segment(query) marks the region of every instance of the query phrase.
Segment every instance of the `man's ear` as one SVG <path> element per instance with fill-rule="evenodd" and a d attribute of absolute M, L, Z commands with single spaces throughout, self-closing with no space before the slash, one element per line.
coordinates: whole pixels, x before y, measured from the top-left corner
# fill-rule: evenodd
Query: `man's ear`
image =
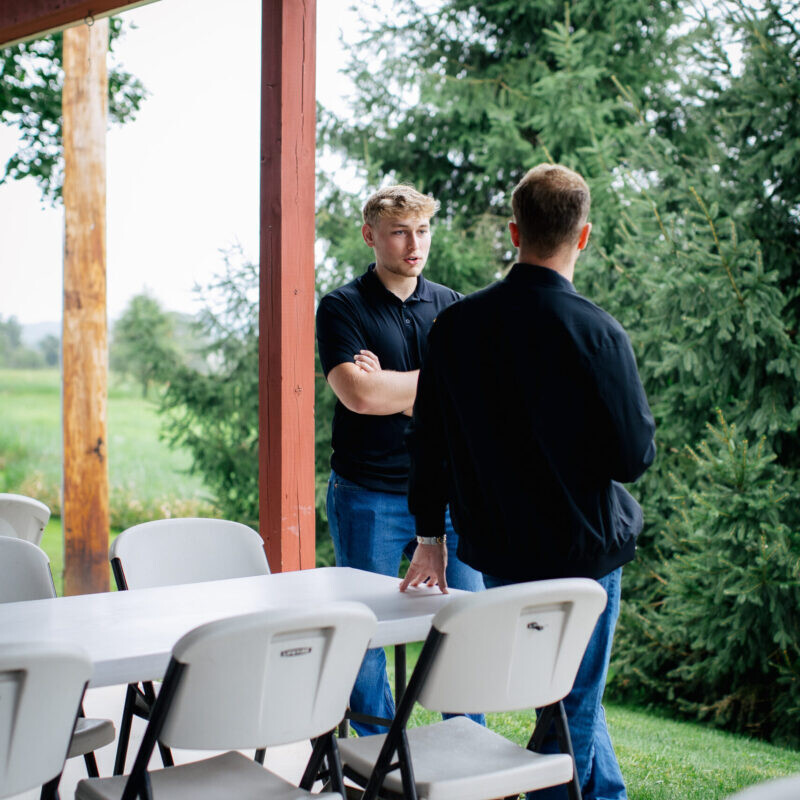
<path fill-rule="evenodd" d="M 515 248 L 519 248 L 520 244 L 519 231 L 518 226 L 515 221 L 510 221 L 508 224 L 511 239 L 512 243 Z"/>
<path fill-rule="evenodd" d="M 363 238 L 366 244 L 370 247 L 374 247 L 374 233 L 369 223 L 364 223 L 361 230 Z"/>
<path fill-rule="evenodd" d="M 589 240 L 592 227 L 592 223 L 586 223 L 582 229 L 578 242 L 577 247 L 578 250 L 581 251 L 585 249 L 587 245 Z"/>

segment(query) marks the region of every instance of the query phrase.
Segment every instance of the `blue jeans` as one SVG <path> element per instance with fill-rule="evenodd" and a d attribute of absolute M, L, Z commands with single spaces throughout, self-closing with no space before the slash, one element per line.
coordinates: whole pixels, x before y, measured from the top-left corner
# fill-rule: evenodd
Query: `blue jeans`
<path fill-rule="evenodd" d="M 351 567 L 397 577 L 403 553 L 410 559 L 416 546 L 414 517 L 409 513 L 406 495 L 370 490 L 341 477 L 332 471 L 328 486 L 327 503 L 328 520 L 338 566 Z M 387 719 L 394 718 L 395 706 L 388 680 L 384 649 L 376 648 L 367 651 L 350 698 L 351 711 Z M 448 561 L 446 576 L 449 587 L 478 592 L 484 588 L 481 573 L 460 562 L 456 556 L 457 536 L 453 530 L 448 510 L 446 518 Z M 353 726 L 359 735 L 385 733 L 386 728 L 353 721 Z M 471 715 L 473 719 L 483 724 L 483 715 Z"/>
<path fill-rule="evenodd" d="M 619 614 L 620 588 L 622 569 L 618 569 L 598 580 L 608 594 L 607 604 L 596 625 L 579 668 L 572 690 L 563 700 L 568 722 L 583 800 L 627 800 L 627 792 L 608 732 L 602 700 L 612 646 L 614 629 Z M 528 793 L 529 800 L 567 800 L 566 784 Z M 543 747 L 543 752 L 558 752 L 554 730 L 552 729 Z M 487 588 L 513 583 L 484 574 L 484 581 Z"/>

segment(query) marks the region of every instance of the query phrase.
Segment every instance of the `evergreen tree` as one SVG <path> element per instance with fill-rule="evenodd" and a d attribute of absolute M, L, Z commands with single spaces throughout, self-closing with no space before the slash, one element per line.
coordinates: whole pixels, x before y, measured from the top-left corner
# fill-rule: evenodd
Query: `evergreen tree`
<path fill-rule="evenodd" d="M 777 467 L 763 437 L 753 446 L 728 424 L 720 411 L 718 425 L 708 427 L 708 440 L 684 452 L 694 465 L 692 481 L 674 476 L 672 490 L 677 509 L 664 533 L 663 545 L 671 554 L 653 567 L 651 578 L 664 588 L 662 601 L 646 613 L 630 616 L 622 644 L 635 644 L 634 648 L 619 647 L 615 665 L 617 684 L 635 698 L 665 703 L 695 717 L 756 735 L 775 737 L 796 745 L 800 736 L 800 535 L 782 522 L 794 492 L 786 471 Z"/>

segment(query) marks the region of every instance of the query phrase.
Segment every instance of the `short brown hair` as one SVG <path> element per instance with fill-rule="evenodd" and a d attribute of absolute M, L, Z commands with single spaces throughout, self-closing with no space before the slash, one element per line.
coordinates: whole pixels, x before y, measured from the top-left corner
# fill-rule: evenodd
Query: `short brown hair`
<path fill-rule="evenodd" d="M 515 221 L 518 227 L 521 243 L 542 258 L 549 258 L 564 244 L 577 242 L 588 217 L 590 206 L 590 191 L 584 179 L 577 172 L 560 165 L 543 163 L 529 170 L 515 188 L 512 197 L 512 207 Z"/>
<path fill-rule="evenodd" d="M 417 215 L 430 218 L 438 211 L 440 204 L 431 196 L 422 194 L 411 186 L 402 184 L 382 188 L 369 197 L 363 209 L 363 218 L 365 223 L 373 225 L 381 218 L 392 218 L 407 214 Z"/>

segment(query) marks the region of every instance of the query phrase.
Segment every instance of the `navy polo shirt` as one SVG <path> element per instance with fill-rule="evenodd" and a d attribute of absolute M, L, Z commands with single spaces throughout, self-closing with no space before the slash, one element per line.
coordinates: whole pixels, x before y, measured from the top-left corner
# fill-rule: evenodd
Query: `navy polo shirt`
<path fill-rule="evenodd" d="M 336 366 L 344 362 L 354 363 L 354 355 L 364 348 L 376 354 L 383 369 L 402 372 L 420 369 L 428 334 L 438 313 L 462 297 L 459 293 L 419 276 L 416 290 L 403 302 L 382 284 L 371 263 L 365 273 L 321 299 L 316 318 L 320 360 L 325 376 Z M 409 468 L 409 456 L 403 439 L 410 418 L 401 413 L 389 415 L 368 415 L 353 413 L 337 400 L 333 422 L 331 468 L 345 478 L 369 489 L 399 493 L 406 493 Z"/>

